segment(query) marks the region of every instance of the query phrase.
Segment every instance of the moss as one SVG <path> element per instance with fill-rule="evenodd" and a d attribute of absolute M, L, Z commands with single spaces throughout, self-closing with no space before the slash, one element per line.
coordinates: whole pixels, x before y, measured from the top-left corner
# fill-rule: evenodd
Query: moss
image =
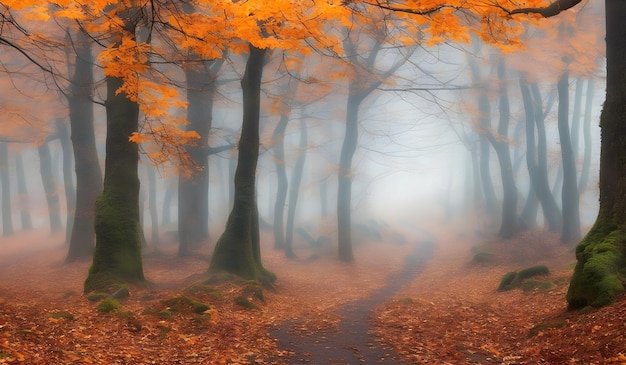
<path fill-rule="evenodd" d="M 609 224 L 602 224 L 602 220 L 599 218 L 592 229 L 577 247 L 576 252 L 577 261 L 567 294 L 567 301 L 571 309 L 579 309 L 587 306 L 600 307 L 612 303 L 620 293 L 624 292 L 623 278 L 620 269 L 626 265 L 625 253 L 626 249 L 626 233 L 621 229 Z M 612 231 L 607 231 L 612 228 Z"/>
<path fill-rule="evenodd" d="M 56 312 L 50 313 L 50 317 L 55 319 L 59 319 L 74 320 L 74 316 L 72 313 L 65 311 L 58 311 L 60 312 Z"/>
<path fill-rule="evenodd" d="M 265 300 L 263 291 L 263 287 L 261 285 L 258 281 L 254 280 L 255 281 L 248 281 L 246 285 L 243 289 L 243 293 L 241 293 L 245 296 L 251 296 L 259 300 L 264 302 Z"/>
<path fill-rule="evenodd" d="M 509 272 L 503 275 L 503 276 L 497 289 L 497 291 L 504 291 L 512 289 L 510 286 L 513 281 L 517 275 L 517 272 L 513 271 L 514 272 Z"/>
<path fill-rule="evenodd" d="M 240 296 L 235 298 L 234 299 L 234 303 L 238 305 L 247 309 L 249 309 L 260 310 L 261 308 L 245 297 Z"/>
<path fill-rule="evenodd" d="M 399 299 L 398 302 L 399 303 L 403 305 L 409 305 L 414 303 L 414 300 L 411 298 L 409 297 L 406 297 Z"/>
<path fill-rule="evenodd" d="M 178 297 L 172 298 L 164 302 L 171 312 L 185 312 L 189 311 L 195 313 L 203 313 L 211 307 L 203 303 L 195 301 L 185 296 Z"/>
<path fill-rule="evenodd" d="M 549 269 L 543 265 L 539 265 L 526 268 L 517 272 L 509 272 L 504 275 L 501 280 L 497 290 L 500 291 L 506 291 L 511 290 L 515 288 L 521 287 L 524 282 L 528 279 L 535 276 L 547 274 L 549 273 Z"/>
<path fill-rule="evenodd" d="M 108 298 L 103 301 L 97 306 L 97 310 L 104 313 L 115 311 L 121 307 L 120 303 L 116 300 L 111 298 Z"/>
<path fill-rule="evenodd" d="M 183 290 L 183 294 L 189 296 L 208 295 L 210 298 L 218 300 L 222 298 L 222 294 L 221 290 L 214 288 L 208 285 L 202 283 L 198 283 L 200 284 L 195 284 Z"/>
<path fill-rule="evenodd" d="M 124 299 L 129 297 L 130 295 L 130 293 L 128 287 L 125 285 L 121 285 L 119 289 L 114 292 L 110 295 L 112 298 L 119 299 Z"/>

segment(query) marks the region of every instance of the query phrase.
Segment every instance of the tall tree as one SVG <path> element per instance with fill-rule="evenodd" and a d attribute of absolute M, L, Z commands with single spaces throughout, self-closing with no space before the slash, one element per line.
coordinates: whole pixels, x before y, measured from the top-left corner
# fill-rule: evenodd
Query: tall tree
<path fill-rule="evenodd" d="M 138 131 L 139 105 L 123 88 L 124 82 L 120 75 L 110 71 L 106 76 L 107 98 L 105 103 L 107 126 L 106 153 L 103 190 L 96 202 L 95 219 L 96 244 L 92 265 L 84 285 L 85 292 L 111 290 L 121 283 L 132 282 L 144 282 L 143 265 L 141 257 L 142 229 L 140 225 L 138 164 L 139 160 L 138 145 L 129 140 L 129 136 Z M 122 26 L 115 35 L 112 51 L 119 50 L 129 42 L 135 43 L 137 28 L 141 19 L 141 8 L 132 7 L 120 9 Z"/>
<path fill-rule="evenodd" d="M 225 229 L 216 244 L 209 268 L 211 272 L 227 271 L 248 279 L 257 279 L 266 284 L 271 284 L 276 278 L 274 274 L 264 268 L 261 261 L 259 222 L 256 195 L 256 171 L 259 152 L 259 127 L 261 92 L 261 82 L 265 60 L 266 50 L 249 44 L 249 55 L 241 82 L 243 94 L 243 120 L 240 139 L 238 147 L 239 151 L 234 181 L 235 191 L 233 206 L 228 218 Z"/>
<path fill-rule="evenodd" d="M 98 156 L 94 127 L 93 92 L 94 85 L 92 44 L 87 34 L 80 29 L 73 32 L 70 31 L 68 37 L 71 41 L 74 59 L 74 64 L 69 91 L 67 95 L 69 111 L 70 128 L 76 178 L 76 202 L 74 214 L 74 218 L 66 261 L 70 262 L 75 260 L 88 258 L 93 255 L 95 240 L 95 205 L 97 196 L 102 192 L 103 184 L 103 179 Z"/>
<path fill-rule="evenodd" d="M 0 142 L 0 181 L 2 185 L 2 236 L 7 237 L 13 235 L 14 231 L 12 216 L 11 189 L 11 185 L 9 167 L 9 153 L 8 144 L 5 142 Z"/>

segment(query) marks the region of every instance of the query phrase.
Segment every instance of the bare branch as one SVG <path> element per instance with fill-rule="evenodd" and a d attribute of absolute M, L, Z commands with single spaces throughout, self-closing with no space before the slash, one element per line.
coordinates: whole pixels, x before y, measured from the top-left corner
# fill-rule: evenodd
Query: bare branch
<path fill-rule="evenodd" d="M 564 11 L 570 9 L 578 4 L 583 0 L 557 0 L 546 7 L 532 8 L 522 8 L 510 10 L 500 6 L 500 8 L 510 15 L 517 14 L 538 14 L 545 18 L 552 17 L 557 15 Z"/>

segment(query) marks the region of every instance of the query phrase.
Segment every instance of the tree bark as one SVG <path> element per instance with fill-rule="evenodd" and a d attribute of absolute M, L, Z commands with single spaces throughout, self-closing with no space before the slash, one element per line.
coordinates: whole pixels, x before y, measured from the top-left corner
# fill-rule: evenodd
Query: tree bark
<path fill-rule="evenodd" d="M 607 73 L 606 99 L 600 116 L 601 139 L 599 212 L 595 224 L 576 249 L 577 262 L 567 294 L 567 300 L 570 308 L 579 308 L 587 306 L 597 307 L 611 303 L 624 291 L 623 274 L 626 264 L 626 181 L 626 115 L 624 108 L 626 101 L 626 21 L 626 2 L 619 0 L 605 0 Z"/>
<path fill-rule="evenodd" d="M 352 160 L 357 147 L 358 137 L 358 113 L 360 105 L 364 98 L 362 94 L 355 93 L 356 87 L 352 86 L 355 82 L 351 82 L 350 93 L 348 97 L 345 134 L 341 150 L 338 180 L 337 209 L 338 223 L 338 256 L 340 261 L 346 262 L 350 262 L 354 259 L 352 246 L 351 225 L 351 210 L 352 164 Z"/>
<path fill-rule="evenodd" d="M 224 271 L 252 280 L 258 280 L 268 285 L 275 281 L 275 275 L 264 268 L 261 261 L 259 222 L 256 195 L 256 171 L 259 152 L 259 131 L 261 84 L 263 68 L 264 68 L 266 50 L 249 45 L 250 53 L 241 83 L 243 94 L 243 120 L 239 146 L 239 153 L 234 180 L 234 202 L 224 231 L 216 244 L 210 264 L 209 271 L 214 273 Z"/>
<path fill-rule="evenodd" d="M 92 265 L 84 285 L 84 292 L 99 291 L 108 292 L 124 282 L 139 283 L 145 281 L 141 253 L 143 232 L 140 224 L 139 203 L 140 184 L 138 176 L 139 153 L 137 144 L 128 140 L 129 136 L 138 130 L 139 107 L 137 103 L 129 99 L 125 93 L 115 94 L 124 81 L 118 78 L 106 77 L 107 97 L 106 103 L 107 121 L 106 156 L 103 193 L 96 200 L 95 217 L 96 244 Z"/>
<path fill-rule="evenodd" d="M 557 84 L 559 97 L 558 118 L 558 128 L 560 140 L 562 159 L 563 178 L 562 199 L 562 210 L 563 222 L 561 236 L 562 243 L 570 243 L 580 240 L 581 235 L 580 228 L 579 201 L 579 197 L 577 185 L 576 160 L 572 143 L 570 138 L 569 121 L 569 72 L 565 70 L 559 79 Z"/>
<path fill-rule="evenodd" d="M 93 256 L 95 240 L 95 202 L 103 187 L 103 179 L 98 156 L 94 131 L 93 102 L 90 100 L 93 94 L 93 58 L 90 42 L 85 34 L 81 32 L 76 32 L 74 41 L 75 59 L 75 67 L 68 99 L 71 137 L 76 177 L 76 203 L 68 253 L 65 261 L 69 262 Z"/>

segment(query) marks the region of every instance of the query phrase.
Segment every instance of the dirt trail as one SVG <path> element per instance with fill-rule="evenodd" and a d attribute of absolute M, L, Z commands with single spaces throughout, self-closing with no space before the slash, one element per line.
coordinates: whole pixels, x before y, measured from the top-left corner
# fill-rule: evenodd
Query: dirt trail
<path fill-rule="evenodd" d="M 277 339 L 279 349 L 295 353 L 286 359 L 291 364 L 401 364 L 396 353 L 392 350 L 381 349 L 373 337 L 369 334 L 372 311 L 376 308 L 392 298 L 392 296 L 424 269 L 431 257 L 435 248 L 434 239 L 426 232 L 422 232 L 425 238 L 417 241 L 412 252 L 406 259 L 404 267 L 399 271 L 387 278 L 386 285 L 373 292 L 365 299 L 357 300 L 349 303 L 340 308 L 337 312 L 341 319 L 338 327 L 320 331 L 310 334 L 297 331 L 299 325 L 298 321 L 290 321 L 271 331 L 271 336 Z"/>

